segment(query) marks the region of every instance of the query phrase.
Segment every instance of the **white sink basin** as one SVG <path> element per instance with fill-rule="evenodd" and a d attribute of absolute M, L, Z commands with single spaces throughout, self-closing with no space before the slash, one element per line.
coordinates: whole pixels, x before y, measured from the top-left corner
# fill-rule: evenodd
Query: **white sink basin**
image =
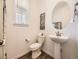
<path fill-rule="evenodd" d="M 63 43 L 67 41 L 68 39 L 69 38 L 65 36 L 61 36 L 49 35 L 49 36 L 51 40 L 56 42 L 59 43 Z"/>

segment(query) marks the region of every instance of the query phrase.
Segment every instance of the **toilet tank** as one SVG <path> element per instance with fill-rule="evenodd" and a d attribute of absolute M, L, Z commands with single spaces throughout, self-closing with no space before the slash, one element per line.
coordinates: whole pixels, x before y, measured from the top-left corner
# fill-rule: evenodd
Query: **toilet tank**
<path fill-rule="evenodd" d="M 37 37 L 39 38 L 37 39 L 38 43 L 43 44 L 45 40 L 45 35 L 43 33 Z"/>

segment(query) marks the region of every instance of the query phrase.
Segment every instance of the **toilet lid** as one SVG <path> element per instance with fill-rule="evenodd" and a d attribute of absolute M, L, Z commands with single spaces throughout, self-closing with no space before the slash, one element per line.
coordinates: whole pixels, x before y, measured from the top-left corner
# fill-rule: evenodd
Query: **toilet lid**
<path fill-rule="evenodd" d="M 32 43 L 34 44 L 30 45 L 30 48 L 33 49 L 37 49 L 42 45 L 38 43 Z"/>

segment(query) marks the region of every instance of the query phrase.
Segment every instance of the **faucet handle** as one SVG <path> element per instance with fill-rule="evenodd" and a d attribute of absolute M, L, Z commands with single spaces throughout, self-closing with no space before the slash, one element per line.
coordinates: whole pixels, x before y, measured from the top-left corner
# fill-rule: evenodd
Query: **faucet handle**
<path fill-rule="evenodd" d="M 64 34 L 58 31 L 56 32 L 56 36 L 61 36 L 61 34 Z"/>

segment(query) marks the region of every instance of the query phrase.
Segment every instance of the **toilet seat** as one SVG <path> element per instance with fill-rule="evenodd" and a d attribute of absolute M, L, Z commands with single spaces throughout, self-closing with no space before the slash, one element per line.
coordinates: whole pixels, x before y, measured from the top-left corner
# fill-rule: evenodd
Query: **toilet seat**
<path fill-rule="evenodd" d="M 33 51 L 39 49 L 41 46 L 41 44 L 37 43 L 32 43 L 34 44 L 30 45 L 31 50 Z"/>

